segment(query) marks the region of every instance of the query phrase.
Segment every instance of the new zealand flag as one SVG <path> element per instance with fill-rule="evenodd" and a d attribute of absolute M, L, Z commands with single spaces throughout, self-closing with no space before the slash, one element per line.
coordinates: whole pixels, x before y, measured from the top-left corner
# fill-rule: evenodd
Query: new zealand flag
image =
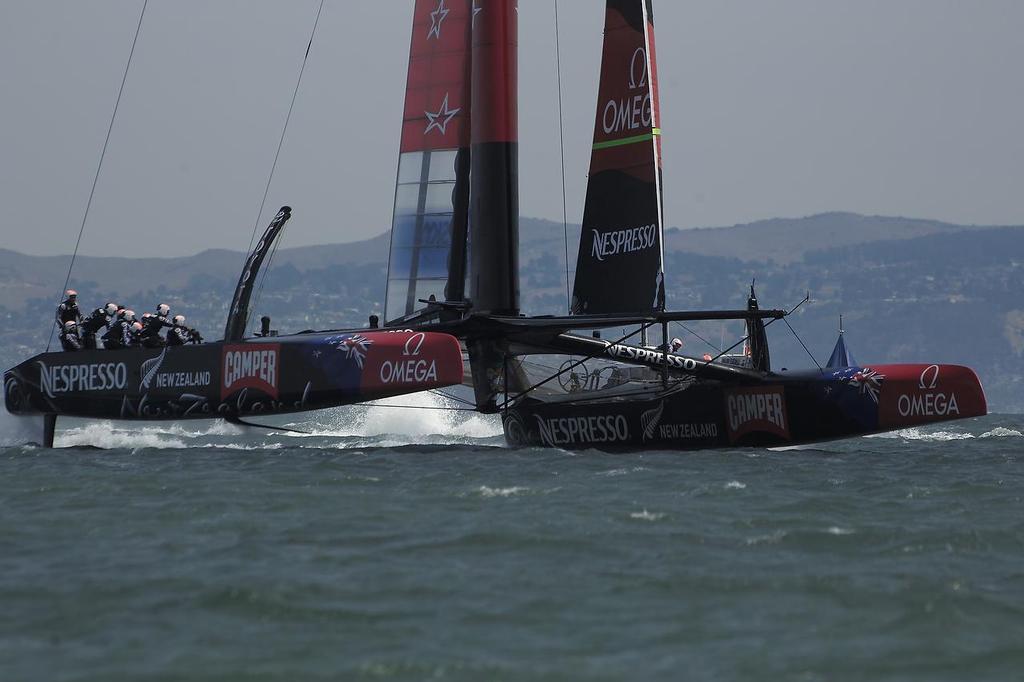
<path fill-rule="evenodd" d="M 880 392 L 885 376 L 867 367 L 848 367 L 832 371 L 819 390 L 823 398 L 835 402 L 846 416 L 866 429 L 878 428 L 878 404 Z"/>

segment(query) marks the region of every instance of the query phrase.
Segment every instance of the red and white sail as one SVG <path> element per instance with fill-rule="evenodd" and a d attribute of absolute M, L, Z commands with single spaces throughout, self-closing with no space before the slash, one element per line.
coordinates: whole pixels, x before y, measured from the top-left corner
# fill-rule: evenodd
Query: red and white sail
<path fill-rule="evenodd" d="M 425 307 L 421 300 L 462 300 L 464 287 L 469 193 L 470 99 L 471 38 L 473 11 L 472 0 L 416 0 L 415 4 L 392 229 L 385 311 L 385 321 L 397 320 Z M 455 292 L 446 291 L 450 272 L 460 272 Z"/>

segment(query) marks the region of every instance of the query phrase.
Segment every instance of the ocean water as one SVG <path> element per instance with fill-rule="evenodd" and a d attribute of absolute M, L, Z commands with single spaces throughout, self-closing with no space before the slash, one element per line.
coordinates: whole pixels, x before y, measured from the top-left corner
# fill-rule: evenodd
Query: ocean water
<path fill-rule="evenodd" d="M 283 434 L 201 422 L 167 425 L 71 423 L 58 432 L 57 450 L 25 446 L 19 424 L 4 414 L 0 422 L 0 680 L 1020 680 L 1024 672 L 1024 417 L 1002 415 L 811 447 L 622 455 L 505 448 L 498 422 L 477 415 L 383 406 L 322 412 L 294 425 L 313 435 Z M 439 398 L 415 397 L 416 407 L 435 407 Z"/>

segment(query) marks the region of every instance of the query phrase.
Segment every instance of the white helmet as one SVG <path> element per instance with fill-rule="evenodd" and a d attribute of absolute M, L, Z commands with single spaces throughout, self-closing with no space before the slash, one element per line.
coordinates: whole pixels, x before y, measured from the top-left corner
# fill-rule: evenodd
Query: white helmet
<path fill-rule="evenodd" d="M 68 321 L 64 323 L 64 330 L 66 331 L 70 331 L 74 329 L 75 329 L 76 325 L 75 321 Z"/>
<path fill-rule="evenodd" d="M 180 326 L 184 325 L 185 320 L 185 316 L 180 314 L 173 317 L 173 324 L 176 326 Z"/>
<path fill-rule="evenodd" d="M 68 289 L 65 293 L 66 297 L 70 298 L 73 297 L 77 297 L 77 291 L 76 291 L 72 289 Z"/>
<path fill-rule="evenodd" d="M 157 312 L 160 316 L 168 316 L 170 309 L 169 305 L 164 303 L 160 303 L 156 308 Z"/>
<path fill-rule="evenodd" d="M 135 320 L 135 312 L 129 309 L 125 309 L 123 313 L 123 317 L 125 320 L 130 322 Z"/>
<path fill-rule="evenodd" d="M 683 346 L 683 341 L 678 337 L 674 337 L 671 342 L 671 347 L 672 345 L 673 350 L 677 350 Z"/>
<path fill-rule="evenodd" d="M 118 309 L 117 303 L 110 302 L 105 305 L 105 310 L 106 314 L 111 316 L 115 315 Z"/>

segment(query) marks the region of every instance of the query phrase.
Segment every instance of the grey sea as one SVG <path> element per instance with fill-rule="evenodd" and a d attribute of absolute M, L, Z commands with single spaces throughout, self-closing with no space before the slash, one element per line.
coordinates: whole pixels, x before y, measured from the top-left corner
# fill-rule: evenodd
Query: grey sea
<path fill-rule="evenodd" d="M 0 581 L 0 680 L 1021 680 L 1024 671 L 1024 416 L 999 416 L 797 449 L 622 454 L 505 448 L 496 421 L 433 410 L 382 406 L 322 413 L 296 425 L 312 435 L 284 434 L 197 422 L 175 425 L 71 424 L 59 432 L 55 451 L 22 444 L 9 416 L 0 422 Z"/>

